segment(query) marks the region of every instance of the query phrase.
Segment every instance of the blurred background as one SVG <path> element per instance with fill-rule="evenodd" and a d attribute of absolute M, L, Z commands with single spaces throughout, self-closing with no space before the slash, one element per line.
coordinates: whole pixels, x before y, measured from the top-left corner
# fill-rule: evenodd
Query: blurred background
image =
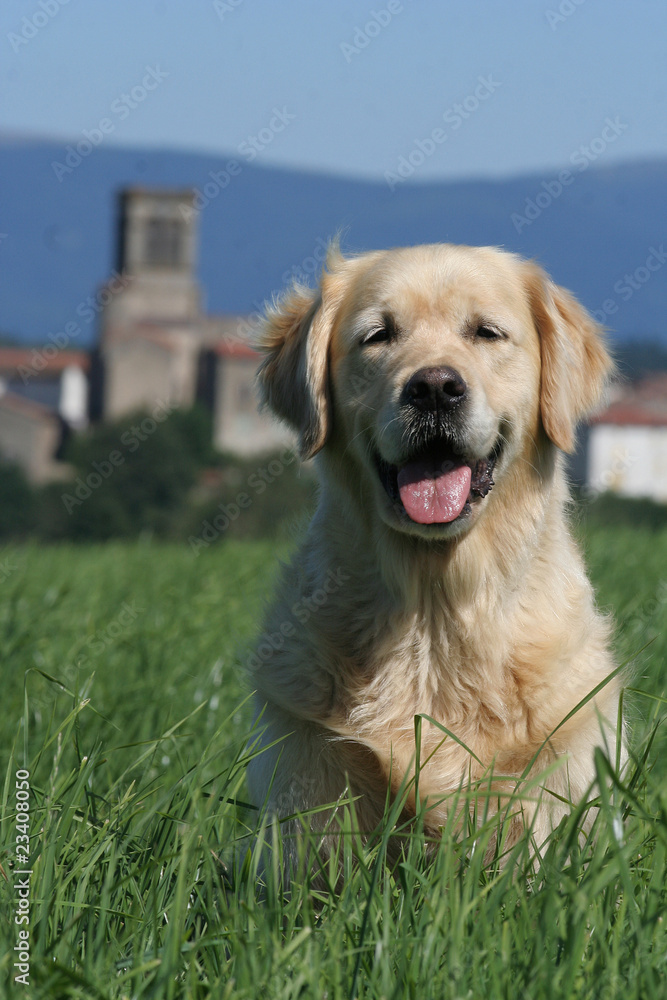
<path fill-rule="evenodd" d="M 87 540 L 147 535 L 184 540 L 195 553 L 227 536 L 266 536 L 290 529 L 314 497 L 313 477 L 296 461 L 289 434 L 256 413 L 253 377 L 258 359 L 248 342 L 259 311 L 292 280 L 315 281 L 329 240 L 340 233 L 343 250 L 355 251 L 434 241 L 497 245 L 536 259 L 607 327 L 621 375 L 605 408 L 583 434 L 571 471 L 582 498 L 610 517 L 658 524 L 667 521 L 667 13 L 663 1 L 567 0 L 466 3 L 407 0 L 272 3 L 267 0 L 164 0 L 131 4 L 129 0 L 13 0 L 0 11 L 3 95 L 0 126 L 0 537 Z"/>

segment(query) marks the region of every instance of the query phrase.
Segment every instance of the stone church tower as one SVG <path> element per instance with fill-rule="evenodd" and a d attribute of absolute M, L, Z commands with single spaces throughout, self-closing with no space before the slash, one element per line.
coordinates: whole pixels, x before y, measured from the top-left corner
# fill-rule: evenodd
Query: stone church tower
<path fill-rule="evenodd" d="M 99 344 L 93 358 L 91 385 L 91 417 L 95 420 L 113 420 L 139 410 L 151 412 L 155 407 L 189 407 L 198 401 L 212 413 L 214 445 L 222 451 L 244 454 L 267 452 L 291 442 L 291 434 L 257 409 L 255 374 L 260 358 L 248 343 L 249 318 L 235 315 L 209 316 L 203 313 L 201 290 L 195 276 L 199 212 L 194 208 L 194 190 L 129 189 L 120 194 L 116 270 L 97 297 L 102 304 Z"/>
<path fill-rule="evenodd" d="M 193 207 L 193 194 L 192 190 L 164 191 L 129 189 L 121 193 L 119 200 L 119 221 L 117 270 L 133 278 L 136 292 L 141 296 L 141 304 L 136 300 L 138 308 L 153 315 L 177 316 L 188 319 L 198 316 L 200 309 L 200 293 L 194 277 L 198 239 L 197 226 L 198 214 Z"/>
<path fill-rule="evenodd" d="M 101 384 L 98 416 L 104 419 L 114 419 L 128 412 L 151 408 L 159 403 L 174 406 L 190 406 L 195 400 L 198 356 L 205 338 L 205 324 L 201 309 L 201 292 L 195 277 L 198 214 L 193 208 L 193 192 L 189 190 L 165 191 L 130 189 L 121 193 L 120 200 L 117 269 L 105 288 L 99 345 Z"/>

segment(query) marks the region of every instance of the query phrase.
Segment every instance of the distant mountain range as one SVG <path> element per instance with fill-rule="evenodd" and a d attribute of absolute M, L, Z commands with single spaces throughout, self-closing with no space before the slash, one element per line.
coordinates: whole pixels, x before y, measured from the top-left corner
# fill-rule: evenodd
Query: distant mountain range
<path fill-rule="evenodd" d="M 283 286 L 293 271 L 312 272 L 327 240 L 341 231 L 343 248 L 353 251 L 426 242 L 499 245 L 540 261 L 557 281 L 570 289 L 612 329 L 616 343 L 649 340 L 667 349 L 667 161 L 643 162 L 605 168 L 572 166 L 565 185 L 556 171 L 499 181 L 476 180 L 441 183 L 420 183 L 418 167 L 407 180 L 369 182 L 259 166 L 242 155 L 223 157 L 173 151 L 121 148 L 91 143 L 86 147 L 0 136 L 0 334 L 26 342 L 41 342 L 77 315 L 77 308 L 107 278 L 115 264 L 116 192 L 126 186 L 196 187 L 199 192 L 200 240 L 199 273 L 209 313 L 251 313 Z M 96 332 L 93 321 L 82 331 L 80 347 L 92 344 Z"/>

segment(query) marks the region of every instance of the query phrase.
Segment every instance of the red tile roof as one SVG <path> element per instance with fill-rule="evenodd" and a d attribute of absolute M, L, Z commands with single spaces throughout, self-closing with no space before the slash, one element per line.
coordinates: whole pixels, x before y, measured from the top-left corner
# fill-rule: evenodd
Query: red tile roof
<path fill-rule="evenodd" d="M 233 359 L 242 359 L 253 360 L 259 362 L 261 359 L 261 355 L 244 341 L 234 341 L 226 340 L 212 345 L 212 349 L 218 356 Z"/>
<path fill-rule="evenodd" d="M 90 356 L 85 351 L 60 350 L 54 344 L 38 346 L 32 348 L 0 347 L 0 372 L 9 375 L 16 374 L 16 369 L 23 367 L 28 368 L 35 376 L 44 375 L 51 375 L 62 371 L 69 366 L 76 366 L 88 371 L 90 364 Z M 41 360 L 39 369 L 35 364 L 37 356 Z M 48 350 L 48 354 L 45 353 L 45 346 Z"/>
<path fill-rule="evenodd" d="M 617 386 L 617 393 L 605 410 L 595 416 L 591 423 L 598 424 L 659 426 L 667 426 L 667 372 L 660 372 L 625 386 Z"/>

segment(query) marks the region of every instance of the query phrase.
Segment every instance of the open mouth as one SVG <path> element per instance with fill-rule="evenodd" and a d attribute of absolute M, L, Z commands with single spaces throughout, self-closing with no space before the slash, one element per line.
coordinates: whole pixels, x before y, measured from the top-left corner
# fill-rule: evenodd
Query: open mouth
<path fill-rule="evenodd" d="M 400 465 L 390 465 L 376 453 L 376 463 L 380 480 L 392 504 L 406 515 L 412 522 L 425 525 L 451 523 L 470 515 L 473 504 L 485 497 L 494 485 L 493 472 L 501 450 L 500 438 L 488 456 L 480 459 L 471 459 L 454 451 L 450 442 L 443 440 L 433 443 L 426 449 L 412 456 Z"/>

